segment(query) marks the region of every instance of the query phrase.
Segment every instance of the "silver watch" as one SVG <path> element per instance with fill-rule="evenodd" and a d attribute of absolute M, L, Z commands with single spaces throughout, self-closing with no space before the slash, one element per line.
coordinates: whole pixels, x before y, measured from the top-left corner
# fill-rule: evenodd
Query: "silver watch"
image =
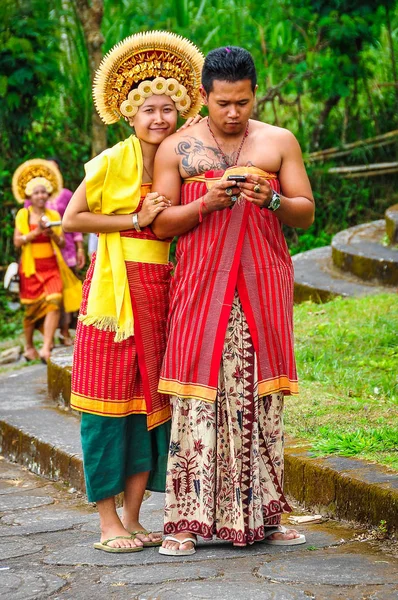
<path fill-rule="evenodd" d="M 281 199 L 280 194 L 273 190 L 272 193 L 271 201 L 270 202 L 266 208 L 274 212 L 278 209 L 279 209 L 281 203 Z"/>

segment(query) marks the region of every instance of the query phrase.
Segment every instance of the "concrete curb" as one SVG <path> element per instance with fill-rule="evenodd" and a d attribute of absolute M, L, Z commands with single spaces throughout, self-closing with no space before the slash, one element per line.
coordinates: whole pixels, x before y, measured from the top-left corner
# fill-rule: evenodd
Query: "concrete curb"
<path fill-rule="evenodd" d="M 382 520 L 386 522 L 386 526 L 390 532 L 398 531 L 398 478 L 396 474 L 389 472 L 378 466 L 356 459 L 350 459 L 339 457 L 316 459 L 297 454 L 297 449 L 287 447 L 285 451 L 285 492 L 304 505 L 324 515 L 333 517 L 378 526 Z"/>
<path fill-rule="evenodd" d="M 53 446 L 47 442 L 39 439 L 33 435 L 14 426 L 3 420 L 0 420 L 0 452 L 4 457 L 25 467 L 36 474 L 55 481 L 60 481 L 66 483 L 77 490 L 85 492 L 83 464 L 82 458 L 74 454 L 70 454 L 64 450 Z"/>

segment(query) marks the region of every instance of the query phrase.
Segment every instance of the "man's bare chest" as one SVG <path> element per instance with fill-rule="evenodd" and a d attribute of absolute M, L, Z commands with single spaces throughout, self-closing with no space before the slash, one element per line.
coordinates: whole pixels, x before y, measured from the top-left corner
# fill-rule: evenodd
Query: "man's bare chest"
<path fill-rule="evenodd" d="M 231 166 L 239 165 L 244 166 L 254 166 L 268 172 L 278 172 L 281 164 L 281 160 L 279 152 L 271 146 L 257 143 L 253 140 L 248 139 L 244 142 L 238 157 L 238 149 L 225 152 L 215 145 L 205 140 L 203 141 L 188 135 L 183 137 L 174 149 L 179 158 L 179 168 L 182 178 L 194 177 L 212 170 L 224 170 Z"/>

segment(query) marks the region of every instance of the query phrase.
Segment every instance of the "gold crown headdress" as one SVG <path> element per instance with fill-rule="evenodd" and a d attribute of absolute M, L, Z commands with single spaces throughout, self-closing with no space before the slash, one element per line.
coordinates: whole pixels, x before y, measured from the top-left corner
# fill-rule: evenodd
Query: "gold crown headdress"
<path fill-rule="evenodd" d="M 43 185 L 52 198 L 57 197 L 60 193 L 63 187 L 63 181 L 61 173 L 55 165 L 49 161 L 42 159 L 32 159 L 21 164 L 16 170 L 12 179 L 12 191 L 15 198 L 21 204 L 25 201 L 26 197 L 31 195 L 34 189 L 38 185 Z"/>
<path fill-rule="evenodd" d="M 201 73 L 204 57 L 197 47 L 188 40 L 173 33 L 161 31 L 151 31 L 130 36 L 112 48 L 104 57 L 95 75 L 93 87 L 94 102 L 101 119 L 108 125 L 116 122 L 122 117 L 134 116 L 145 99 L 154 94 L 168 94 L 175 103 L 177 109 L 184 118 L 195 116 L 203 105 L 200 93 Z"/>

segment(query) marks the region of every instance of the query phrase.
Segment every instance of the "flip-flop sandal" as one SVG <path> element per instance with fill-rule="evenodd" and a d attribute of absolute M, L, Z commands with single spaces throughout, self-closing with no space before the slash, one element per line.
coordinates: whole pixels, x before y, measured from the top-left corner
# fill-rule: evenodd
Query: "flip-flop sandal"
<path fill-rule="evenodd" d="M 164 555 L 175 556 L 185 556 L 194 554 L 196 551 L 197 540 L 190 538 L 186 538 L 182 540 L 179 540 L 173 536 L 166 536 L 163 541 L 172 541 L 178 543 L 180 546 L 185 543 L 191 542 L 194 546 L 193 548 L 184 550 L 177 549 L 165 548 L 163 546 L 159 548 L 159 553 Z"/>
<path fill-rule="evenodd" d="M 101 550 L 106 552 L 115 553 L 129 553 L 141 551 L 143 550 L 143 547 L 123 547 L 121 548 L 109 546 L 108 544 L 113 541 L 119 539 L 131 539 L 131 536 L 116 536 L 108 539 L 103 542 L 94 543 L 93 545 L 95 549 Z"/>
<path fill-rule="evenodd" d="M 281 540 L 283 539 L 272 539 L 274 540 L 267 539 L 275 533 L 280 533 L 284 534 L 288 532 L 287 528 L 283 526 L 278 526 L 276 527 L 268 528 L 264 535 L 264 539 L 261 541 L 265 544 L 279 546 L 288 546 L 304 544 L 306 541 L 305 535 L 301 534 L 296 538 Z"/>
<path fill-rule="evenodd" d="M 143 547 L 152 547 L 161 546 L 162 542 L 162 539 L 159 539 L 159 541 L 154 541 L 146 542 L 142 540 L 139 540 L 143 543 Z M 138 535 L 143 535 L 148 536 L 152 533 L 154 532 L 150 531 L 142 530 L 139 530 L 131 532 L 131 537 L 135 537 Z"/>

